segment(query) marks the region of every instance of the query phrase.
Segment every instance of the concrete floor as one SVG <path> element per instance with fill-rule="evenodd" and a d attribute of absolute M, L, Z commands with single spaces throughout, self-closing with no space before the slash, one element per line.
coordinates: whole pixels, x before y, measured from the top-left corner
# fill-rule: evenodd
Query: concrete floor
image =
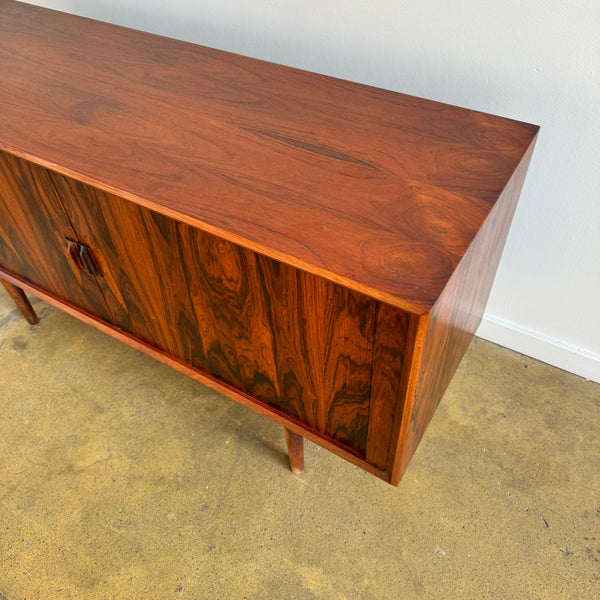
<path fill-rule="evenodd" d="M 393 488 L 307 441 L 305 474 L 295 477 L 288 469 L 282 428 L 40 301 L 35 304 L 42 322 L 30 327 L 0 290 L 0 599 L 251 599 L 519 599 L 600 599 L 600 386 L 478 339 L 474 340 L 399 488 Z"/>

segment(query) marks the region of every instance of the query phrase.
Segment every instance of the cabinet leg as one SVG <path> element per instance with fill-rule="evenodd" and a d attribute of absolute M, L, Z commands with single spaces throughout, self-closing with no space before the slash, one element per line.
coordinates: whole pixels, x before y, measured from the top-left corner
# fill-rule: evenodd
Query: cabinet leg
<path fill-rule="evenodd" d="M 285 437 L 289 456 L 291 469 L 293 473 L 298 474 L 302 473 L 304 469 L 304 438 L 288 429 L 284 428 Z"/>
<path fill-rule="evenodd" d="M 1 282 L 14 302 L 25 318 L 30 324 L 34 325 L 38 323 L 38 318 L 31 304 L 23 290 L 8 282 L 0 279 Z"/>

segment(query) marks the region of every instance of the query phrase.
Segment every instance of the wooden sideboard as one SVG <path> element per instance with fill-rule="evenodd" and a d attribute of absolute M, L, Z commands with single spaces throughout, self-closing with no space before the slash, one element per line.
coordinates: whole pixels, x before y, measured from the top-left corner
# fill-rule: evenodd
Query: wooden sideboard
<path fill-rule="evenodd" d="M 0 279 L 31 323 L 36 317 L 22 289 L 32 293 L 268 417 L 285 427 L 293 471 L 302 471 L 302 440 L 307 438 L 397 486 L 480 321 L 537 136 L 537 126 L 344 81 L 12 1 L 0 0 Z"/>

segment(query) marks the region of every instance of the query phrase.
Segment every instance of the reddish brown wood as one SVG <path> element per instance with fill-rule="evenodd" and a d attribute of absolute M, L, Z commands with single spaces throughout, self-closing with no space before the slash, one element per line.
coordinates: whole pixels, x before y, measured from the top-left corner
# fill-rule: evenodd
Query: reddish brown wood
<path fill-rule="evenodd" d="M 301 474 L 304 470 L 304 438 L 296 433 L 286 428 L 284 428 L 286 443 L 292 472 L 296 474 Z"/>
<path fill-rule="evenodd" d="M 398 485 L 403 474 L 402 465 L 402 459 L 404 455 L 407 436 L 411 423 L 410 419 L 413 412 L 415 401 L 415 390 L 418 383 L 418 378 L 429 319 L 429 312 L 424 315 L 411 315 L 407 335 L 407 346 L 410 350 L 403 364 L 398 394 L 402 401 L 402 406 L 396 413 L 393 426 L 392 440 L 390 445 L 386 472 L 388 473 L 390 483 Z"/>
<path fill-rule="evenodd" d="M 39 298 L 124 343 L 156 359 L 170 367 L 215 390 L 256 412 L 330 451 L 370 473 L 384 480 L 389 481 L 388 473 L 367 462 L 351 449 L 322 434 L 316 432 L 289 416 L 284 414 L 270 406 L 265 404 L 197 369 L 192 367 L 173 357 L 105 322 L 90 314 L 84 312 L 70 304 L 58 299 L 39 288 L 21 280 L 6 272 L 0 268 L 0 278 L 20 287 Z"/>
<path fill-rule="evenodd" d="M 425 312 L 435 303 L 537 131 L 537 127 L 489 115 L 296 70 L 16 2 L 0 3 L 1 147 L 33 157 L 39 162 L 260 252 L 414 312 Z"/>
<path fill-rule="evenodd" d="M 253 252 L 105 192 L 54 173 L 51 178 L 80 240 L 94 248 L 104 275 L 98 282 L 108 303 L 112 323 L 131 334 L 274 407 L 363 454 L 366 448 L 376 302 L 358 293 Z"/>
<path fill-rule="evenodd" d="M 71 261 L 73 265 L 79 269 L 84 269 L 84 266 L 81 261 L 80 252 L 80 243 L 71 239 L 65 239 L 66 247 L 66 252 L 68 257 Z"/>
<path fill-rule="evenodd" d="M 75 234 L 55 192 L 48 172 L 44 169 L 0 150 L 0 267 L 41 288 L 52 291 L 54 295 L 106 320 L 108 317 L 102 296 L 94 279 L 81 270 L 68 257 L 67 238 L 74 239 Z"/>
<path fill-rule="evenodd" d="M 469 344 L 481 320 L 524 180 L 533 150 L 532 144 L 458 268 L 431 312 L 419 367 L 419 372 L 410 413 L 405 416 L 407 427 L 401 454 L 395 457 L 397 462 L 393 470 L 392 483 L 397 483 L 405 470 Z"/>
<path fill-rule="evenodd" d="M 79 256 L 82 264 L 85 270 L 91 275 L 96 278 L 102 277 L 103 273 L 99 263 L 93 251 L 89 246 L 79 243 Z"/>
<path fill-rule="evenodd" d="M 32 325 L 37 324 L 39 320 L 37 315 L 29 300 L 23 291 L 23 290 L 17 287 L 11 283 L 1 278 L 0 281 L 27 321 Z"/>
<path fill-rule="evenodd" d="M 407 344 L 409 315 L 404 312 L 385 304 L 379 304 L 378 309 L 374 347 L 367 447 L 366 460 L 383 469 L 387 468 L 394 423 L 397 413 L 400 417 L 403 411 L 404 397 L 402 393 L 401 376 L 404 362 L 410 359 L 411 349 Z"/>
<path fill-rule="evenodd" d="M 396 486 L 481 318 L 537 134 L 535 126 L 350 83 L 9 1 L 0 0 L 0 273 L 3 279 L 44 299 L 282 424 L 294 445 L 291 468 L 298 467 L 298 436 L 307 437 Z"/>

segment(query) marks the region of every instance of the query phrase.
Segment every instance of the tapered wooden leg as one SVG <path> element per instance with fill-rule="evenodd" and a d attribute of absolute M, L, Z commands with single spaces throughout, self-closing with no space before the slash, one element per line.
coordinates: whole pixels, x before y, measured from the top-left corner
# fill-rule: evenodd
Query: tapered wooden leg
<path fill-rule="evenodd" d="M 284 429 L 291 469 L 293 473 L 298 474 L 302 473 L 304 469 L 304 438 L 288 429 L 284 428 Z"/>
<path fill-rule="evenodd" d="M 4 280 L 0 279 L 1 282 L 23 315 L 30 324 L 34 325 L 38 323 L 38 318 L 31 304 L 23 290 Z"/>

